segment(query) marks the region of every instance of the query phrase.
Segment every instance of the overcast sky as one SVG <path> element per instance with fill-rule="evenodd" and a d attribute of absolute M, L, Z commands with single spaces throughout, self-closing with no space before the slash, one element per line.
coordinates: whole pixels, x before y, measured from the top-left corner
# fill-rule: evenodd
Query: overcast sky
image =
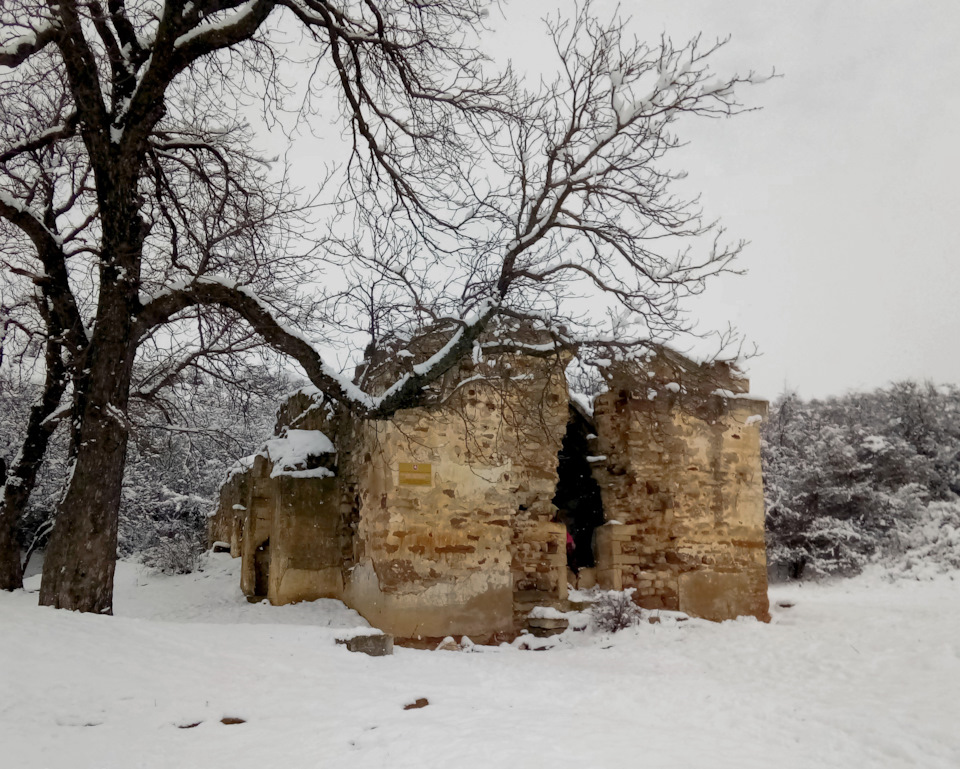
<path fill-rule="evenodd" d="M 751 241 L 741 263 L 750 274 L 716 284 L 705 294 L 698 309 L 707 323 L 734 322 L 764 353 L 747 364 L 753 391 L 772 398 L 787 386 L 807 397 L 819 397 L 911 378 L 960 383 L 960 41 L 960 3 L 955 0 L 821 0 L 646 0 L 621 5 L 639 36 L 654 38 L 667 31 L 677 43 L 701 30 L 707 37 L 732 36 L 720 69 L 769 71 L 774 66 L 784 77 L 744 92 L 746 104 L 764 109 L 729 120 L 709 121 L 682 127 L 683 136 L 691 140 L 682 162 L 709 215 L 720 216 L 732 236 Z M 564 0 L 516 0 L 505 5 L 506 22 L 496 19 L 492 46 L 498 58 L 512 56 L 522 68 L 530 65 L 543 14 L 574 7 Z M 596 3 L 606 14 L 616 3 Z"/>

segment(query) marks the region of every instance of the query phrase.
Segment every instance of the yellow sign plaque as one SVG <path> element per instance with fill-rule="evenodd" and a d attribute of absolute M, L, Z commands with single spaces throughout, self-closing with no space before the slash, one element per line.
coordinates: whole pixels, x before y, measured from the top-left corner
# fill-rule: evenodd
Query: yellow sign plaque
<path fill-rule="evenodd" d="M 399 485 L 431 486 L 433 482 L 432 467 L 430 463 L 401 463 L 399 465 Z"/>

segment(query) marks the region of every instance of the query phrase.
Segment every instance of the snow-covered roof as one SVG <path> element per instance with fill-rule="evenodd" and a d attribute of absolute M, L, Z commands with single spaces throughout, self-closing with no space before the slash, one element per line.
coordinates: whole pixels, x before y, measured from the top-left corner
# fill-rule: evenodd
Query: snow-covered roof
<path fill-rule="evenodd" d="M 258 455 L 265 456 L 273 465 L 270 478 L 274 478 L 283 475 L 301 478 L 310 477 L 317 478 L 334 476 L 333 471 L 325 467 L 309 467 L 312 459 L 335 453 L 334 443 L 323 433 L 317 430 L 308 430 L 286 429 L 282 436 L 269 439 L 258 451 Z"/>

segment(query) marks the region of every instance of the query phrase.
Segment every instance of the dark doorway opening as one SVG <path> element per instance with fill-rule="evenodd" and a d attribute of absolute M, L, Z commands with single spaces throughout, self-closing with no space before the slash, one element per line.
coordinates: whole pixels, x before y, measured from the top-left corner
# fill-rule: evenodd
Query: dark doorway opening
<path fill-rule="evenodd" d="M 569 422 L 559 455 L 558 473 L 559 478 L 553 503 L 558 509 L 557 517 L 566 527 L 573 540 L 574 547 L 568 555 L 568 564 L 575 573 L 581 568 L 591 568 L 595 566 L 593 539 L 595 529 L 604 523 L 604 518 L 600 488 L 593 476 L 589 456 L 589 437 L 593 435 L 593 426 L 587 415 L 571 405 Z"/>
<path fill-rule="evenodd" d="M 254 554 L 254 597 L 259 598 L 268 597 L 269 583 L 270 549 L 270 541 L 268 537 L 262 544 L 258 546 Z"/>

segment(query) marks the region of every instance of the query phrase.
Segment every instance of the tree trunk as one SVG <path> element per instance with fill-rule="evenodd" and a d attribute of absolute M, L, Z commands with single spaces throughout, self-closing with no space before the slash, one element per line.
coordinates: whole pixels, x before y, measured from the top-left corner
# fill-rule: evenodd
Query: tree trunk
<path fill-rule="evenodd" d="M 135 346 L 131 339 L 132 304 L 128 286 L 122 281 L 101 288 L 97 325 L 90 344 L 89 371 L 82 396 L 75 401 L 81 408 L 76 457 L 66 492 L 58 508 L 57 520 L 46 550 L 39 604 L 72 610 L 112 614 L 113 581 L 116 559 L 118 518 L 128 434 L 126 416 Z"/>
<path fill-rule="evenodd" d="M 117 553 L 118 520 L 128 436 L 127 411 L 137 343 L 132 327 L 140 306 L 138 295 L 146 222 L 140 218 L 137 184 L 144 150 L 122 154 L 104 126 L 85 125 L 82 131 L 94 171 L 102 229 L 99 259 L 99 289 L 95 326 L 86 350 L 83 369 L 74 373 L 74 439 L 76 455 L 45 555 L 39 603 L 57 608 L 112 615 L 113 582 Z"/>
<path fill-rule="evenodd" d="M 35 485 L 37 476 L 45 455 L 50 437 L 56 428 L 56 422 L 47 421 L 57 408 L 66 386 L 66 379 L 59 343 L 48 340 L 46 354 L 46 372 L 43 393 L 31 409 L 23 445 L 9 471 L 6 483 L 3 487 L 3 497 L 0 501 L 0 590 L 15 590 L 22 587 L 22 573 L 19 544 L 16 539 L 15 530 Z"/>
<path fill-rule="evenodd" d="M 66 495 L 60 506 L 56 522 L 45 555 L 39 604 L 72 610 L 108 614 L 112 613 L 113 580 L 116 560 L 117 525 L 126 441 L 112 416 L 86 419 L 82 435 L 85 444 L 78 453 Z M 109 450 L 102 450 L 100 446 L 109 446 Z"/>
<path fill-rule="evenodd" d="M 14 529 L 19 516 L 7 506 L 6 499 L 0 511 L 0 589 L 10 591 L 22 588 L 22 575 L 19 545 L 16 540 Z M 4 497 L 8 496 L 5 490 Z"/>

